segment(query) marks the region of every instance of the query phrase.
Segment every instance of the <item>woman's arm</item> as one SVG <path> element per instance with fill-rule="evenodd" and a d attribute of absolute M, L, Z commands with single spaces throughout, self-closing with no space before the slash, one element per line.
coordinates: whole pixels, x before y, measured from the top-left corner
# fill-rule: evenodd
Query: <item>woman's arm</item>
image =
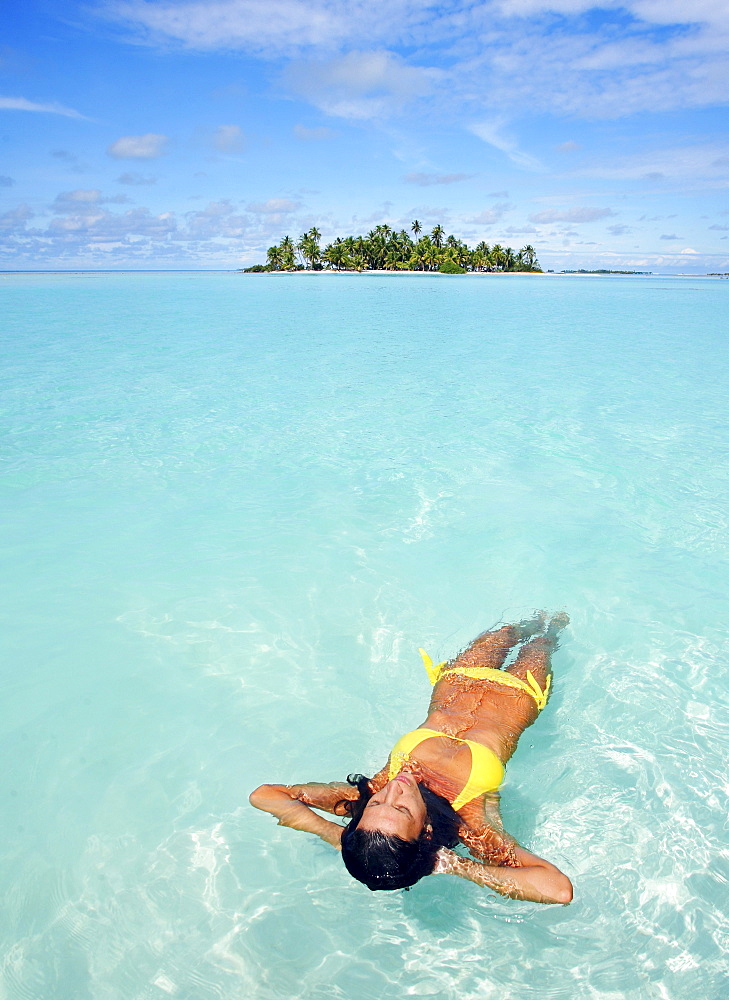
<path fill-rule="evenodd" d="M 514 844 L 513 850 L 520 867 L 505 867 L 493 866 L 460 856 L 444 848 L 438 852 L 434 874 L 453 874 L 495 891 L 506 897 L 544 903 L 571 903 L 573 896 L 572 885 L 568 877 L 552 864 Z"/>
<path fill-rule="evenodd" d="M 500 796 L 498 790 L 493 790 L 481 799 L 468 804 L 460 811 L 462 825 L 459 836 L 462 842 L 473 856 L 489 865 L 500 867 L 504 866 L 519 867 L 520 863 L 516 857 L 516 850 L 520 845 L 505 831 L 500 812 Z"/>
<path fill-rule="evenodd" d="M 313 811 L 315 807 L 335 814 L 337 803 L 344 799 L 357 797 L 357 789 L 342 783 L 333 783 L 327 784 L 311 783 L 302 785 L 279 785 L 265 784 L 256 789 L 248 798 L 252 805 L 277 817 L 280 825 L 316 835 L 337 849 L 341 849 L 341 838 L 343 827 L 326 819 Z"/>

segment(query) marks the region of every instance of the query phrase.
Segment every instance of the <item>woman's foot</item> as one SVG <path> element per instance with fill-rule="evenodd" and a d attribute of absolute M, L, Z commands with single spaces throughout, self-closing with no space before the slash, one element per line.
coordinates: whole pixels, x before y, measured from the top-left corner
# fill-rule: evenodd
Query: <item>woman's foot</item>
<path fill-rule="evenodd" d="M 526 619 L 516 624 L 515 628 L 520 632 L 520 640 L 527 639 L 540 633 L 544 630 L 546 619 L 546 613 L 543 611 L 535 611 L 534 616 L 530 619 Z"/>
<path fill-rule="evenodd" d="M 570 620 L 569 615 L 563 611 L 553 616 L 550 621 L 545 634 L 556 642 L 558 634 L 569 624 Z"/>

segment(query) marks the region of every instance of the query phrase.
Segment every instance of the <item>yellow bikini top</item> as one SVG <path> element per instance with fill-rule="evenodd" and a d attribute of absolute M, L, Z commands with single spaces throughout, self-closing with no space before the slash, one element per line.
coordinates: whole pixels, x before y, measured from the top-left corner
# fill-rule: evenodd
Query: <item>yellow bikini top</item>
<path fill-rule="evenodd" d="M 412 752 L 424 741 L 433 737 L 443 737 L 469 746 L 471 753 L 471 770 L 465 786 L 452 803 L 453 808 L 457 811 L 473 799 L 500 786 L 504 776 L 504 766 L 493 751 L 478 743 L 456 737 L 431 729 L 419 728 L 404 735 L 400 738 L 391 752 L 389 765 L 388 780 L 392 780 L 401 770 L 405 761 L 409 759 Z"/>
<path fill-rule="evenodd" d="M 475 798 L 500 786 L 504 775 L 504 766 L 493 751 L 476 742 L 451 736 L 435 730 L 420 728 L 406 734 L 400 738 L 391 752 L 388 779 L 392 780 L 399 772 L 414 749 L 427 739 L 434 737 L 444 737 L 469 746 L 472 760 L 470 773 L 464 788 L 451 804 L 456 811 Z M 535 702 L 540 712 L 547 703 L 551 680 L 551 674 L 542 690 L 529 670 L 525 681 L 507 672 L 495 668 L 474 666 L 445 669 L 447 661 L 434 665 L 425 650 L 419 649 L 431 684 L 435 685 L 444 675 L 450 674 L 490 681 L 520 690 L 528 694 Z"/>

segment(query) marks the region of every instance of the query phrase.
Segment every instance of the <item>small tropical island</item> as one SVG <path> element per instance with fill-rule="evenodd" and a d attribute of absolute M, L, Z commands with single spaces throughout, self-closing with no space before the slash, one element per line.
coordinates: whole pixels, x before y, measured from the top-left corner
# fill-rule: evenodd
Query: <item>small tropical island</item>
<path fill-rule="evenodd" d="M 429 234 L 422 235 L 422 225 L 416 218 L 410 227 L 412 236 L 404 229 L 397 231 L 385 224 L 378 225 L 365 236 L 339 237 L 322 248 L 320 231 L 314 226 L 301 236 L 297 243 L 289 235 L 267 250 L 267 263 L 245 268 L 244 273 L 329 270 L 362 272 L 372 270 L 437 272 L 447 274 L 464 274 L 470 272 L 523 272 L 542 273 L 534 248 L 528 245 L 517 251 L 497 244 L 490 246 L 482 241 L 473 249 L 453 235 L 447 235 L 442 226 L 436 225 Z"/>
<path fill-rule="evenodd" d="M 564 270 L 559 273 L 569 275 L 573 274 L 588 275 L 652 275 L 653 272 L 646 271 L 624 270 L 598 269 L 591 270 L 581 269 L 576 270 Z"/>

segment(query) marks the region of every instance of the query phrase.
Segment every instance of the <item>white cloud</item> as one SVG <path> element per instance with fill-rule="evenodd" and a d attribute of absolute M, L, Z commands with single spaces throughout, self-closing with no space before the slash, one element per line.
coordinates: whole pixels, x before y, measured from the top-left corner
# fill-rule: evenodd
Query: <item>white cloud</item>
<path fill-rule="evenodd" d="M 289 214 L 295 211 L 300 207 L 299 203 L 283 198 L 274 198 L 261 203 L 252 203 L 247 206 L 247 210 L 256 214 L 263 215 L 276 215 Z"/>
<path fill-rule="evenodd" d="M 509 211 L 513 206 L 507 203 L 503 203 L 495 205 L 490 209 L 485 210 L 478 214 L 465 220 L 469 223 L 481 225 L 490 225 L 499 221 L 507 211 Z"/>
<path fill-rule="evenodd" d="M 85 117 L 74 109 L 68 108 L 56 102 L 46 103 L 40 103 L 17 97 L 0 97 L 0 110 L 14 110 L 55 114 L 71 118 L 84 119 Z"/>
<path fill-rule="evenodd" d="M 34 217 L 34 213 L 30 206 L 23 202 L 15 208 L 0 215 L 0 231 L 9 232 L 13 232 L 19 229 L 24 229 L 27 221 Z"/>
<path fill-rule="evenodd" d="M 104 204 L 121 204 L 129 202 L 127 195 L 121 194 L 109 197 L 104 197 L 99 189 L 77 189 L 73 191 L 59 193 L 54 202 L 52 208 L 54 212 L 65 212 L 72 211 L 78 213 L 96 212 L 97 206 Z"/>
<path fill-rule="evenodd" d="M 259 52 L 325 44 L 345 38 L 347 33 L 346 16 L 337 12 L 333 5 L 322 3 L 304 3 L 293 0 L 221 0 L 217 2 L 169 2 L 153 3 L 146 0 L 109 4 L 108 13 L 138 31 L 149 41 L 170 40 L 193 49 L 246 49 Z"/>
<path fill-rule="evenodd" d="M 142 186 L 156 184 L 157 178 L 153 176 L 145 176 L 133 171 L 126 171 L 117 178 L 117 182 L 122 184 L 136 186 Z"/>
<path fill-rule="evenodd" d="M 612 209 L 604 208 L 577 207 L 563 210 L 546 210 L 529 216 L 529 221 L 539 224 L 547 224 L 559 222 L 566 222 L 572 224 L 586 223 L 617 214 Z"/>
<path fill-rule="evenodd" d="M 404 174 L 403 180 L 407 183 L 414 184 L 420 186 L 446 185 L 458 182 L 472 178 L 474 174 L 465 174 L 461 173 L 451 174 L 439 174 L 417 173 Z"/>
<path fill-rule="evenodd" d="M 199 50 L 244 50 L 272 57 L 293 54 L 309 48 L 330 53 L 351 44 L 392 44 L 402 41 L 411 41 L 415 35 L 430 35 L 440 27 L 440 39 L 449 31 L 448 17 L 439 10 L 439 0 L 165 0 L 108 0 L 101 9 L 107 16 L 126 25 L 135 34 L 135 40 L 150 44 L 176 44 Z M 459 7 L 468 7 L 469 0 L 456 0 L 450 6 L 457 17 Z"/>
<path fill-rule="evenodd" d="M 487 121 L 471 124 L 468 129 L 476 136 L 503 153 L 516 165 L 531 171 L 541 170 L 541 165 L 536 158 L 519 150 L 516 141 L 501 133 L 504 125 L 504 120 L 500 118 L 489 122 Z"/>
<path fill-rule="evenodd" d="M 261 260 L 265 259 L 265 247 L 282 236 L 283 225 L 293 225 L 298 229 L 305 220 L 292 218 L 290 213 L 277 214 L 270 209 L 292 207 L 296 203 L 273 199 L 264 205 L 269 211 L 262 213 L 238 210 L 230 200 L 209 202 L 204 209 L 187 212 L 181 217 L 170 211 L 154 213 L 144 207 L 118 212 L 110 211 L 105 205 L 123 196 L 108 198 L 95 188 L 60 193 L 54 204 L 56 215 L 47 224 L 30 227 L 38 218 L 30 206 L 22 204 L 0 216 L 0 231 L 4 235 L 0 247 L 0 259 L 6 261 L 49 262 L 54 261 L 77 262 L 79 266 L 100 261 L 126 266 L 133 262 L 188 262 L 199 265 L 216 261 L 223 266 L 233 266 L 244 256 L 258 255 Z"/>
<path fill-rule="evenodd" d="M 110 145 L 107 150 L 108 155 L 118 159 L 153 159 L 163 155 L 168 139 L 166 135 L 148 133 L 144 135 L 122 137 Z"/>
<path fill-rule="evenodd" d="M 191 237 L 197 239 L 240 238 L 244 236 L 250 227 L 250 220 L 245 216 L 237 215 L 230 201 L 226 199 L 218 202 L 211 202 L 203 210 L 186 214 L 188 234 L 180 234 L 185 238 Z"/>
<path fill-rule="evenodd" d="M 56 204 L 62 205 L 82 203 L 83 204 L 95 204 L 100 202 L 102 197 L 100 190 L 96 189 L 79 189 L 69 192 L 63 192 L 58 195 L 55 200 Z"/>
<path fill-rule="evenodd" d="M 317 62 L 297 62 L 290 65 L 284 75 L 285 81 L 292 90 L 326 113 L 348 119 L 369 119 L 385 117 L 400 111 L 411 101 L 430 93 L 438 72 L 427 68 L 410 66 L 398 56 L 388 51 L 352 51 L 339 58 Z"/>
<path fill-rule="evenodd" d="M 660 181 L 684 181 L 689 178 L 715 182 L 719 186 L 729 186 L 729 158 L 725 147 L 707 143 L 691 146 L 687 145 L 639 153 L 633 156 L 614 159 L 609 162 L 582 169 L 577 175 L 599 177 L 609 179 L 646 179 Z"/>
<path fill-rule="evenodd" d="M 333 130 L 326 127 L 320 127 L 308 128 L 300 124 L 296 124 L 293 130 L 294 136 L 298 139 L 304 141 L 320 141 L 328 139 L 332 137 L 336 134 Z"/>
<path fill-rule="evenodd" d="M 244 144 L 244 135 L 242 129 L 237 125 L 222 125 L 217 128 L 213 134 L 213 144 L 215 148 L 222 152 L 230 153 L 242 151 Z"/>
<path fill-rule="evenodd" d="M 431 51 L 448 74 L 447 96 L 450 112 L 491 108 L 552 111 L 591 117 L 620 117 L 638 112 L 707 106 L 729 100 L 729 80 L 724 67 L 729 34 L 729 3 L 719 0 L 603 0 L 451 0 L 446 4 L 431 0 L 102 0 L 102 11 L 131 30 L 134 41 L 152 45 L 174 45 L 203 50 L 243 50 L 272 59 L 303 56 L 326 61 L 354 47 L 377 50 L 380 46 L 420 53 Z M 374 117 L 360 102 L 352 107 L 346 97 L 332 102 L 333 113 L 352 118 Z M 315 105 L 326 106 L 320 94 Z"/>

